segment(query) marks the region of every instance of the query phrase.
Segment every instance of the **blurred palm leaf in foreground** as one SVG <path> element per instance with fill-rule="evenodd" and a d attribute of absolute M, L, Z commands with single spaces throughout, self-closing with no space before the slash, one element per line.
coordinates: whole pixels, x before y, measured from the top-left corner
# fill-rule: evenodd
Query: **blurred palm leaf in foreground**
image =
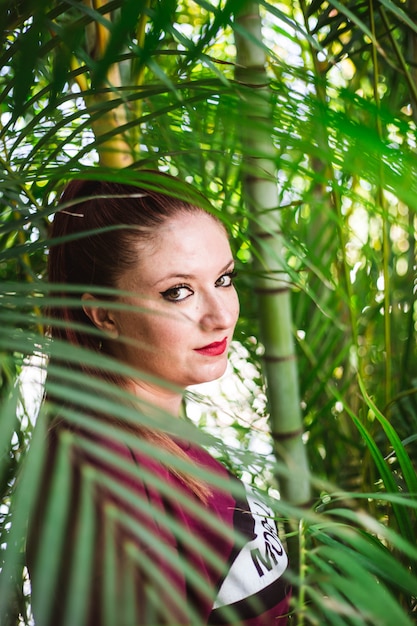
<path fill-rule="evenodd" d="M 157 168 L 173 173 L 202 191 L 229 227 L 240 272 L 238 283 L 242 313 L 236 335 L 236 349 L 245 355 L 251 369 L 237 367 L 233 376 L 244 383 L 251 408 L 243 414 L 228 396 L 225 413 L 234 415 L 227 428 L 239 446 L 234 448 L 194 428 L 188 421 L 155 414 L 152 423 L 173 434 L 207 446 L 253 485 L 276 496 L 276 477 L 283 484 L 298 471 L 282 453 L 279 461 L 254 449 L 254 428 L 272 453 L 272 438 L 266 432 L 273 379 L 265 389 L 261 381 L 262 346 L 259 321 L 271 312 L 258 308 L 255 290 L 263 280 L 283 282 L 291 287 L 292 325 L 289 343 L 295 341 L 304 435 L 312 476 L 313 503 L 309 508 L 295 506 L 298 494 L 269 502 L 299 548 L 291 574 L 295 590 L 291 624 L 412 624 L 416 617 L 416 509 L 417 411 L 416 388 L 416 103 L 415 56 L 417 29 L 411 2 L 250 2 L 252 12 L 263 16 L 263 42 L 234 17 L 243 10 L 239 1 L 220 4 L 116 0 L 111 3 L 1 1 L 2 42 L 0 81 L 1 188 L 0 245 L 1 304 L 0 523 L 0 624 L 32 623 L 25 557 L 26 519 L 39 506 L 47 424 L 57 407 L 45 404 L 35 423 L 32 392 L 20 397 L 19 377 L 28 363 L 44 369 L 46 354 L 87 361 L 98 357 L 45 340 L 46 307 L 55 297 L 44 280 L 49 218 L 56 208 L 55 199 L 67 179 L 80 176 L 130 181 L 140 175 L 138 168 Z M 147 501 L 113 483 L 87 461 L 82 466 L 78 506 L 71 509 L 74 476 L 69 462 L 74 451 L 103 461 L 139 482 L 152 479 L 86 437 L 77 440 L 70 431 L 63 434 L 50 474 L 50 500 L 35 566 L 39 571 L 39 624 L 49 624 L 53 601 L 61 602 L 67 625 L 84 623 L 97 572 L 91 554 L 97 532 L 96 494 L 109 492 L 123 507 L 108 506 L 103 513 L 103 611 L 109 624 L 137 623 L 137 590 L 132 586 L 135 563 L 148 559 L 129 542 L 121 560 L 118 529 L 127 527 L 129 506 L 152 520 Z M 53 394 L 59 404 L 69 399 L 80 409 L 64 414 L 69 423 L 87 425 L 100 437 L 124 443 L 128 425 L 147 427 L 147 417 L 111 387 L 99 388 L 96 381 L 74 379 L 57 368 L 53 373 Z M 272 228 L 259 246 L 259 214 L 247 203 L 248 157 L 269 160 L 266 175 L 278 171 L 279 234 Z M 257 86 L 240 77 L 235 62 L 235 35 L 266 54 L 268 120 L 246 110 Z M 142 623 L 170 623 L 173 606 L 198 623 L 173 586 L 162 584 L 164 603 L 152 595 L 156 587 L 143 588 Z M 71 515 L 76 516 L 76 540 L 65 582 L 55 577 Z M 199 576 L 174 554 L 160 554 L 202 593 Z M 114 428 L 91 419 L 93 408 L 111 411 L 125 427 Z M 130 535 L 158 550 L 147 524 L 129 527 Z M 272 139 L 266 150 L 241 136 L 244 125 Z M 179 541 L 184 539 L 172 516 L 160 521 Z M 216 567 L 216 556 L 204 545 L 195 546 Z M 223 385 L 214 403 L 221 403 L 231 388 Z M 196 418 L 210 428 L 210 410 Z M 161 449 L 156 445 L 145 453 L 158 460 Z M 121 364 L 100 361 L 99 365 L 117 371 Z M 161 571 L 155 565 L 152 581 L 160 581 Z M 274 316 L 277 328 L 282 328 L 279 310 Z M 120 566 L 126 578 L 116 579 Z M 203 472 L 199 479 L 216 480 Z M 209 512 L 200 511 L 210 525 Z M 258 254 L 264 249 L 268 264 Z"/>

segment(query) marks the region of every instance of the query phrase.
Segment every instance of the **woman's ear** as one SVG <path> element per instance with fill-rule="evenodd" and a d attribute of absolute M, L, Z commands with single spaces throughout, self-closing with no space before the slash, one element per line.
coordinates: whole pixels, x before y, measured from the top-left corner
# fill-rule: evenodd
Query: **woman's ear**
<path fill-rule="evenodd" d="M 110 334 L 115 339 L 118 335 L 118 330 L 112 312 L 105 306 L 106 302 L 97 299 L 92 295 L 88 293 L 84 293 L 81 298 L 85 305 L 83 305 L 83 311 L 91 321 L 98 329 Z"/>

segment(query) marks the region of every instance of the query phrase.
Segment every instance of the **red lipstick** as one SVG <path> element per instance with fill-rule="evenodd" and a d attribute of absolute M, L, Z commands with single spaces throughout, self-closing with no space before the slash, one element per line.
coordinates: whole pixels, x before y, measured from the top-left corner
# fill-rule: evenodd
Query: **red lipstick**
<path fill-rule="evenodd" d="M 222 341 L 218 342 L 214 342 L 208 345 L 201 348 L 195 349 L 195 351 L 201 354 L 209 356 L 218 356 L 224 353 L 227 347 L 227 336 Z"/>

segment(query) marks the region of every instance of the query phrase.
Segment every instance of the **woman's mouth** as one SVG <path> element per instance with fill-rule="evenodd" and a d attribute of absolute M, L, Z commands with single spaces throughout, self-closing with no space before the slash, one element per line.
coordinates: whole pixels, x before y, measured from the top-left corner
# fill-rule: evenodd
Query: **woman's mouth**
<path fill-rule="evenodd" d="M 227 336 L 222 341 L 218 342 L 214 342 L 206 346 L 194 350 L 200 354 L 210 356 L 218 356 L 224 353 L 227 347 Z"/>

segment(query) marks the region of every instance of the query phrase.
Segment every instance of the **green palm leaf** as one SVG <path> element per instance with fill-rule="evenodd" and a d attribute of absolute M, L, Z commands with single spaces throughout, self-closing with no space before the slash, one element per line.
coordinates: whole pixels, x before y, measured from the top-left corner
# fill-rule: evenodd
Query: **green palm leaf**
<path fill-rule="evenodd" d="M 121 364 L 44 338 L 40 328 L 51 322 L 41 308 L 55 302 L 55 290 L 44 282 L 48 229 L 63 182 L 75 177 L 154 183 L 142 169 L 159 167 L 193 183 L 227 224 L 240 269 L 239 285 L 242 313 L 235 339 L 246 347 L 256 375 L 250 380 L 254 415 L 249 424 L 232 421 L 242 450 L 229 450 L 223 439 L 206 435 L 186 420 L 173 420 L 154 410 L 151 419 L 118 390 L 51 363 L 50 387 L 57 399 L 74 401 L 81 410 L 64 412 L 68 422 L 125 445 L 128 440 L 125 427 L 158 425 L 163 431 L 207 447 L 273 495 L 277 486 L 273 474 L 283 481 L 293 478 L 285 465 L 252 453 L 254 424 L 266 430 L 269 416 L 261 374 L 260 316 L 255 304 L 255 284 L 265 280 L 264 259 L 274 260 L 272 283 L 284 278 L 293 314 L 285 341 L 295 341 L 302 416 L 313 479 L 311 486 L 317 505 L 305 509 L 268 499 L 278 520 L 290 527 L 300 546 L 300 567 L 294 559 L 291 575 L 295 587 L 292 624 L 410 624 L 415 616 L 416 453 L 415 240 L 416 187 L 413 61 L 407 57 L 416 29 L 409 7 L 386 0 L 375 4 L 373 26 L 366 4 L 345 2 L 280 4 L 256 3 L 265 19 L 264 41 L 234 19 L 241 3 L 167 3 L 112 2 L 95 10 L 82 2 L 1 2 L 0 21 L 2 36 L 0 91 L 1 114 L 0 307 L 1 414 L 0 620 L 8 625 L 31 621 L 24 553 L 27 520 L 41 502 L 47 424 L 57 405 L 45 404 L 34 425 L 29 398 L 19 404 L 17 378 L 30 357 L 48 353 L 123 374 Z M 167 493 L 164 482 L 93 441 L 66 432 L 60 444 L 35 565 L 41 600 L 35 608 L 41 624 L 52 618 L 66 536 L 73 514 L 79 522 L 62 597 L 63 624 L 85 623 L 89 599 L 95 584 L 94 544 L 99 528 L 103 533 L 101 590 L 106 623 L 134 623 L 137 615 L 134 572 L 138 564 L 149 569 L 152 585 L 140 587 L 148 609 L 142 623 L 171 623 L 157 590 L 163 585 L 167 605 L 193 613 L 176 589 L 167 585 L 158 563 L 129 543 L 120 577 L 119 528 L 126 528 L 203 592 L 200 572 L 174 552 L 158 547 L 157 534 L 130 519 L 124 508 L 131 507 L 151 517 L 156 513 L 149 502 L 98 471 L 93 462 L 81 464 L 78 507 L 71 507 L 74 479 L 69 459 L 75 450 L 139 482 L 145 481 L 193 512 L 208 529 L 215 523 L 209 512 L 193 505 L 182 493 Z M 252 116 L 247 138 L 267 134 L 274 151 L 269 167 L 278 172 L 277 202 L 282 232 L 265 245 L 258 245 L 261 219 L 243 200 L 242 179 L 252 173 L 242 141 L 242 105 L 253 95 L 254 87 L 236 82 L 233 32 L 266 55 L 270 104 L 268 122 Z M 222 488 L 208 471 L 193 467 L 140 439 L 135 444 L 145 454 Z M 103 490 L 124 502 L 121 508 L 108 503 L 101 527 L 92 503 Z M 117 156 L 113 141 L 125 140 L 126 167 L 97 167 L 98 159 Z M 174 515 L 163 515 L 161 526 L 185 543 L 189 541 Z M 117 415 L 124 427 L 109 427 L 90 418 L 95 408 Z M 281 307 L 263 311 L 275 334 L 284 328 Z M 192 546 L 217 568 L 216 554 L 201 542 Z M 101 28 L 108 44 L 98 51 L 94 34 Z M 392 373 L 390 394 L 382 382 L 388 365 Z M 279 378 L 280 395 L 287 395 L 287 375 Z M 386 220 L 388 249 L 383 247 L 382 220 Z M 78 306 L 76 292 L 68 292 L 68 301 Z M 375 68 L 372 46 L 379 52 L 379 68 Z M 111 80 L 110 70 L 118 68 L 120 81 Z M 266 152 L 250 147 L 255 160 Z M 379 91 L 380 105 L 375 107 L 375 80 Z M 381 266 L 391 278 L 383 284 Z M 382 188 L 385 206 L 376 202 Z M 115 126 L 105 121 L 119 114 Z M 112 590 L 121 588 L 120 602 Z M 182 195 L 180 184 L 171 193 Z M 248 373 L 236 372 L 243 382 Z"/>

